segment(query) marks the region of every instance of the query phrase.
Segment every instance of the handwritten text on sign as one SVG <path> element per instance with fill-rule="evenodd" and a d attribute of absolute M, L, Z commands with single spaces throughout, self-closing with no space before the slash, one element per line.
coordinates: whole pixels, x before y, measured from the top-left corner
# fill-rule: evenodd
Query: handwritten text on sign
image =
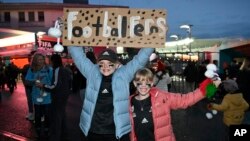
<path fill-rule="evenodd" d="M 64 20 L 63 41 L 63 45 L 67 46 L 71 45 L 82 46 L 109 46 L 138 47 L 164 47 L 167 29 L 166 22 L 166 12 L 163 10 L 152 10 L 138 9 L 116 8 L 64 8 Z"/>

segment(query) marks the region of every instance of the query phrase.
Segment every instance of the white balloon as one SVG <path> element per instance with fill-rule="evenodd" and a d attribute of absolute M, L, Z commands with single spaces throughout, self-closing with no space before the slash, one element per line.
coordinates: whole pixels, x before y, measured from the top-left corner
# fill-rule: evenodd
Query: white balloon
<path fill-rule="evenodd" d="M 51 27 L 50 29 L 49 27 L 48 34 L 48 35 L 53 37 L 60 38 L 60 37 L 62 34 L 62 33 L 59 28 Z"/>
<path fill-rule="evenodd" d="M 154 53 L 152 53 L 149 58 L 149 61 L 152 61 L 157 58 L 157 55 Z"/>
<path fill-rule="evenodd" d="M 206 113 L 206 117 L 209 119 L 212 119 L 213 117 L 214 116 L 210 113 Z"/>
<path fill-rule="evenodd" d="M 210 70 L 216 72 L 217 70 L 217 68 L 215 64 L 209 64 L 206 66 L 207 70 Z"/>
<path fill-rule="evenodd" d="M 38 103 L 39 102 L 43 102 L 43 98 L 40 97 L 36 99 Z"/>
<path fill-rule="evenodd" d="M 217 110 L 212 110 L 212 112 L 215 116 L 218 112 Z"/>
<path fill-rule="evenodd" d="M 54 51 L 57 52 L 62 52 L 64 50 L 63 46 L 59 43 L 57 43 L 54 47 Z"/>
<path fill-rule="evenodd" d="M 213 78 L 215 74 L 212 70 L 208 70 L 205 72 L 205 76 L 208 78 Z"/>
<path fill-rule="evenodd" d="M 45 92 L 43 92 L 42 96 L 45 97 L 47 96 L 47 93 Z"/>

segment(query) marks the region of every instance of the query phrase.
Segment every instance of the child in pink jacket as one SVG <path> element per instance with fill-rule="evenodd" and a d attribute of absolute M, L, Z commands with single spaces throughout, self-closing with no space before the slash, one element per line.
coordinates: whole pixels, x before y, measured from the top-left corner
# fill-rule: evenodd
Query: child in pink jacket
<path fill-rule="evenodd" d="M 199 88 L 192 92 L 185 94 L 172 93 L 165 91 L 163 91 L 157 88 L 153 87 L 153 73 L 149 69 L 145 68 L 137 71 L 133 83 L 137 89 L 137 93 L 131 96 L 130 101 L 131 106 L 130 107 L 130 115 L 132 126 L 131 136 L 131 141 L 176 141 L 173 131 L 171 123 L 171 118 L 170 111 L 173 109 L 180 109 L 180 108 L 184 109 L 194 104 L 205 97 L 206 93 L 206 86 L 212 83 L 211 79 L 207 79 L 201 83 Z"/>

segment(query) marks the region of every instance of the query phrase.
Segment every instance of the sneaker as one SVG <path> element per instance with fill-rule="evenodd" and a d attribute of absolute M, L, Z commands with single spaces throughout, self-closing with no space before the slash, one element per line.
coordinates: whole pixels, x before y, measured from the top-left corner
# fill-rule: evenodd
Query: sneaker
<path fill-rule="evenodd" d="M 31 121 L 35 120 L 34 119 L 34 114 L 33 113 L 29 113 L 26 117 L 26 119 L 27 119 Z"/>

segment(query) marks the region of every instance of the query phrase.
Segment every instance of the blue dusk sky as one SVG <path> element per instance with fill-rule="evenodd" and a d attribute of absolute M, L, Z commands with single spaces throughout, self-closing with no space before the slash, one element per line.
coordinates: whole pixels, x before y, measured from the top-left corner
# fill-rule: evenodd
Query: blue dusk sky
<path fill-rule="evenodd" d="M 169 29 L 167 35 L 168 37 L 173 34 L 178 34 L 182 36 L 186 36 L 185 30 L 179 28 L 180 25 L 185 24 L 192 24 L 192 36 L 199 39 L 208 38 L 250 38 L 250 11 L 249 7 L 250 5 L 250 0 L 89 0 L 89 4 L 108 5 L 112 5 L 129 6 L 130 8 L 159 9 L 165 9 L 167 12 L 167 22 Z M 0 1 L 7 2 L 54 2 L 61 3 L 64 1 L 62 0 L 2 0 Z"/>

